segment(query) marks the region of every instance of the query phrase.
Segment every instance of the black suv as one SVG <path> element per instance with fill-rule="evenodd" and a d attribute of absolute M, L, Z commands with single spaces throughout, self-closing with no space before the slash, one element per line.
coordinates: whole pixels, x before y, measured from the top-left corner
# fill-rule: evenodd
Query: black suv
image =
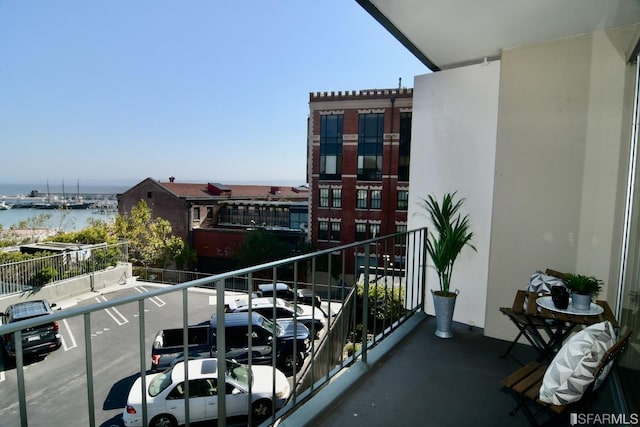
<path fill-rule="evenodd" d="M 59 331 L 59 326 L 57 322 L 54 321 L 22 330 L 22 342 L 23 354 L 44 354 L 58 349 L 61 345 L 61 337 Z M 3 318 L 5 324 L 16 322 L 37 317 L 46 316 L 50 315 L 55 304 L 50 304 L 45 300 L 35 300 L 14 304 L 9 306 L 4 313 L 0 313 Z M 4 342 L 4 349 L 9 357 L 14 358 L 16 350 L 15 351 L 14 333 L 4 334 L 3 340 Z"/>
<path fill-rule="evenodd" d="M 300 368 L 311 347 L 310 334 L 308 329 L 299 322 L 296 326 L 293 321 L 281 320 L 274 322 L 257 313 L 251 313 L 251 345 L 252 363 L 261 364 L 271 364 L 274 348 L 276 352 L 276 366 L 284 372 L 292 372 L 295 363 L 296 368 Z M 249 317 L 247 313 L 225 313 L 224 319 L 225 327 L 226 357 L 235 360 L 240 363 L 247 363 L 249 355 L 248 331 Z M 217 319 L 217 315 L 212 315 L 210 326 L 212 333 L 212 354 L 215 354 Z M 294 340 L 296 341 L 295 352 L 294 351 Z"/>

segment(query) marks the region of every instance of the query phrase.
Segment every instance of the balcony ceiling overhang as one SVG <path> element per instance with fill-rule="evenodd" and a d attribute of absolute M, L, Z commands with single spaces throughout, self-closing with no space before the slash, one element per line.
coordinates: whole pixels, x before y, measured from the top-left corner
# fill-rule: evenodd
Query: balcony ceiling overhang
<path fill-rule="evenodd" d="M 389 31 L 423 63 L 433 71 L 482 62 L 484 58 L 495 59 L 500 57 L 502 50 L 557 39 L 640 23 L 640 0 L 425 0 L 355 0 Z M 628 53 L 630 58 L 636 57 L 638 45 Z"/>

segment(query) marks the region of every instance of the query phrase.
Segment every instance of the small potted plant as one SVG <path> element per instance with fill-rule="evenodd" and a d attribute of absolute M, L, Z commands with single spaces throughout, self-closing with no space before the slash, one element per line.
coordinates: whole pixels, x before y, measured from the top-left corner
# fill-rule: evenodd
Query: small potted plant
<path fill-rule="evenodd" d="M 566 287 L 572 291 L 572 305 L 577 310 L 589 310 L 591 306 L 592 298 L 599 294 L 603 285 L 603 281 L 595 277 L 577 274 L 567 274 L 565 279 Z"/>

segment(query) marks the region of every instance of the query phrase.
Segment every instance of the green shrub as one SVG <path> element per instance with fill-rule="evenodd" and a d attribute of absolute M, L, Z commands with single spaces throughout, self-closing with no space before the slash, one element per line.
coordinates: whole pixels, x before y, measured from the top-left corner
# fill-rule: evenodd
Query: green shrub
<path fill-rule="evenodd" d="M 50 266 L 46 266 L 39 271 L 36 276 L 36 281 L 39 286 L 43 286 L 48 283 L 52 281 L 58 275 L 58 271 L 54 268 Z"/>

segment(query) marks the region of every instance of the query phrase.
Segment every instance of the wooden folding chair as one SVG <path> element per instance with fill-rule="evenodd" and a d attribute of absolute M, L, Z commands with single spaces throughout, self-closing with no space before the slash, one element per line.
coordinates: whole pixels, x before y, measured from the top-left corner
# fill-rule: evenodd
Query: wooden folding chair
<path fill-rule="evenodd" d="M 591 383 L 579 401 L 566 405 L 551 405 L 539 400 L 539 394 L 543 379 L 548 366 L 539 362 L 530 362 L 501 381 L 502 388 L 513 396 L 517 403 L 517 407 L 509 414 L 513 416 L 521 408 L 532 426 L 537 426 L 551 423 L 556 421 L 571 407 L 588 404 L 596 397 L 593 389 L 595 381 Z M 598 378 L 600 374 L 609 364 L 613 364 L 629 342 L 632 331 L 628 329 L 606 353 L 594 372 L 594 378 Z M 546 414 L 547 418 L 543 424 L 539 424 L 539 419 Z"/>
<path fill-rule="evenodd" d="M 518 334 L 501 357 L 506 358 L 510 353 L 521 337 L 524 336 L 527 340 L 534 348 L 539 349 L 544 348 L 540 335 L 541 331 L 547 331 L 548 326 L 545 319 L 538 318 L 534 316 L 528 316 L 525 307 L 525 299 L 527 296 L 527 291 L 523 290 L 518 290 L 514 299 L 512 307 L 503 307 L 498 309 L 510 319 L 518 329 Z M 531 309 L 535 310 L 535 304 L 528 304 L 527 309 L 531 306 Z"/>

